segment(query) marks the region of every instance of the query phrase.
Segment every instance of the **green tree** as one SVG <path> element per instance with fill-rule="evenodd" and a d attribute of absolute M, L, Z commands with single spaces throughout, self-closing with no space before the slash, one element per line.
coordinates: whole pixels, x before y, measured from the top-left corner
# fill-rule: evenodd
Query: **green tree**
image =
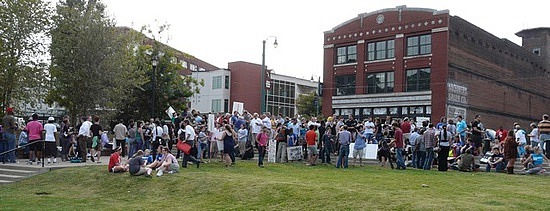
<path fill-rule="evenodd" d="M 162 118 L 167 117 L 165 113 L 165 109 L 171 106 L 178 112 L 186 108 L 188 104 L 187 98 L 198 92 L 198 88 L 194 90 L 192 87 L 204 86 L 204 82 L 198 81 L 194 78 L 189 76 L 184 76 L 179 72 L 185 69 L 176 60 L 191 56 L 182 53 L 158 41 L 168 32 L 169 25 L 164 24 L 159 27 L 156 35 L 149 27 L 143 27 L 140 33 L 142 36 L 136 41 L 141 43 L 135 53 L 134 65 L 140 73 L 144 73 L 143 85 L 132 90 L 132 96 L 124 108 L 122 113 L 119 117 L 126 119 L 130 118 L 139 119 L 147 119 L 152 116 Z M 151 61 L 155 55 L 158 59 L 158 65 L 154 70 Z M 154 101 L 155 112 L 153 113 L 152 109 L 153 101 Z M 155 92 L 155 97 L 153 100 L 153 89 Z M 147 35 L 153 38 L 148 38 Z M 154 82 L 153 78 L 157 79 Z"/>
<path fill-rule="evenodd" d="M 105 7 L 102 3 L 91 0 L 64 0 L 57 4 L 57 13 L 54 17 L 54 26 L 51 31 L 52 37 L 51 51 L 52 65 L 50 70 L 51 76 L 51 89 L 48 96 L 49 102 L 56 102 L 67 109 L 69 115 L 73 117 L 86 114 L 100 114 L 104 116 L 114 115 L 118 112 L 117 108 L 122 107 L 131 96 L 131 90 L 143 84 L 143 74 L 134 65 L 134 46 L 138 45 L 135 41 L 137 35 L 127 30 L 121 30 L 115 27 L 115 22 L 105 14 Z"/>
<path fill-rule="evenodd" d="M 48 77 L 46 69 L 47 65 L 45 61 L 47 50 L 47 33 L 50 26 L 51 9 L 48 4 L 41 0 L 0 0 L 0 93 L 1 91 L 0 113 L 4 112 L 6 107 L 18 107 L 29 104 L 32 106 L 42 101 L 46 91 L 44 88 Z"/>
<path fill-rule="evenodd" d="M 316 96 L 315 92 L 310 92 L 312 93 L 300 94 L 296 100 L 296 104 L 297 108 L 299 114 L 309 117 L 321 115 L 320 113 L 322 109 L 321 97 Z M 317 114 L 317 105 L 318 107 L 319 114 Z M 318 105 L 316 103 L 317 101 Z"/>

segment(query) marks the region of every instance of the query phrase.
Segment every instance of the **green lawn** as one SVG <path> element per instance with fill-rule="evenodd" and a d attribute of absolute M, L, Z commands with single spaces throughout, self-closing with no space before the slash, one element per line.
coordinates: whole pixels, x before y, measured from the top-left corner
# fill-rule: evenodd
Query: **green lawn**
<path fill-rule="evenodd" d="M 126 174 L 117 174 L 107 173 L 106 166 L 94 166 L 56 170 L 27 179 L 14 184 L 0 186 L 0 210 L 157 210 L 161 208 L 172 210 L 216 210 L 225 209 L 250 210 L 437 210 L 550 210 L 550 195 L 548 191 L 550 177 L 542 176 L 511 175 L 492 173 L 476 173 L 424 171 L 412 169 L 401 171 L 372 166 L 351 168 L 345 170 L 323 165 L 308 167 L 300 163 L 278 164 L 268 164 L 264 169 L 258 168 L 254 162 L 239 161 L 235 167 L 226 168 L 220 163 L 203 164 L 200 169 L 193 168 L 185 169 L 176 174 L 166 174 L 162 177 L 133 177 Z M 429 187 L 421 187 L 424 183 Z"/>

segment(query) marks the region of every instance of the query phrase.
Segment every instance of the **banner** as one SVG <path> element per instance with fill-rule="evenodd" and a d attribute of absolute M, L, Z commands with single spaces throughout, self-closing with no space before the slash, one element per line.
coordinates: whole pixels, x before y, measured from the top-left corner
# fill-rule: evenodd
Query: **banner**
<path fill-rule="evenodd" d="M 276 151 L 277 145 L 276 140 L 272 139 L 269 141 L 267 152 L 268 154 L 268 162 L 275 163 L 276 161 Z"/>
<path fill-rule="evenodd" d="M 208 131 L 214 131 L 215 125 L 215 115 L 213 114 L 208 114 Z"/>
<path fill-rule="evenodd" d="M 303 155 L 302 146 L 296 146 L 292 147 L 287 147 L 287 151 L 288 161 L 302 160 L 303 159 Z"/>
<path fill-rule="evenodd" d="M 377 159 L 378 145 L 376 144 L 367 144 L 367 146 L 363 149 L 364 155 L 362 158 L 365 159 Z M 350 152 L 348 156 L 348 158 L 353 158 L 354 144 L 355 143 L 351 143 L 349 146 Z"/>

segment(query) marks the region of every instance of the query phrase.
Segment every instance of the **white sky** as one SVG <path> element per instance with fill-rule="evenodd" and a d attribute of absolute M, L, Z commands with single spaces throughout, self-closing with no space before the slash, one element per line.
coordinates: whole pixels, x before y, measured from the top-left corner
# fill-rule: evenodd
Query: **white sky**
<path fill-rule="evenodd" d="M 265 0 L 102 0 L 107 6 L 108 14 L 115 19 L 118 26 L 128 26 L 138 29 L 144 25 L 157 25 L 165 22 L 171 25 L 169 33 L 171 37 L 167 44 L 173 47 L 221 68 L 227 68 L 227 62 L 244 61 L 261 64 L 262 40 L 270 36 L 277 36 L 279 45 L 275 50 L 272 45 L 273 40 L 268 40 L 266 46 L 266 65 L 279 74 L 308 79 L 313 75 L 322 77 L 323 51 L 323 32 L 331 29 L 337 25 L 355 17 L 359 14 L 402 5 L 440 10 L 448 9 L 453 16 L 459 16 L 498 37 L 508 39 L 521 46 L 521 39 L 514 34 L 525 28 L 549 27 L 550 16 L 548 11 L 549 1 L 541 0 L 506 1 L 464 0 L 350 0 L 281 0 L 275 1 Z"/>

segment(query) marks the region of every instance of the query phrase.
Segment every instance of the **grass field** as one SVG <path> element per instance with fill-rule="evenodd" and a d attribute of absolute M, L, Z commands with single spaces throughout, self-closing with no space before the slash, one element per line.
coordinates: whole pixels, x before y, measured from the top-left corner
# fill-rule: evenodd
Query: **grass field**
<path fill-rule="evenodd" d="M 550 177 L 542 176 L 511 175 L 492 173 L 477 173 L 424 171 L 412 169 L 403 171 L 371 166 L 342 169 L 322 165 L 307 167 L 300 163 L 278 164 L 269 164 L 264 168 L 258 168 L 254 162 L 238 162 L 235 167 L 226 168 L 220 163 L 203 164 L 200 169 L 193 168 L 183 169 L 179 173 L 150 178 L 108 173 L 105 166 L 94 166 L 62 169 L 49 172 L 12 184 L 0 186 L 0 210 L 157 210 L 161 209 L 176 210 L 218 210 L 225 209 L 250 210 L 454 210 L 550 210 L 550 195 L 548 191 Z"/>

